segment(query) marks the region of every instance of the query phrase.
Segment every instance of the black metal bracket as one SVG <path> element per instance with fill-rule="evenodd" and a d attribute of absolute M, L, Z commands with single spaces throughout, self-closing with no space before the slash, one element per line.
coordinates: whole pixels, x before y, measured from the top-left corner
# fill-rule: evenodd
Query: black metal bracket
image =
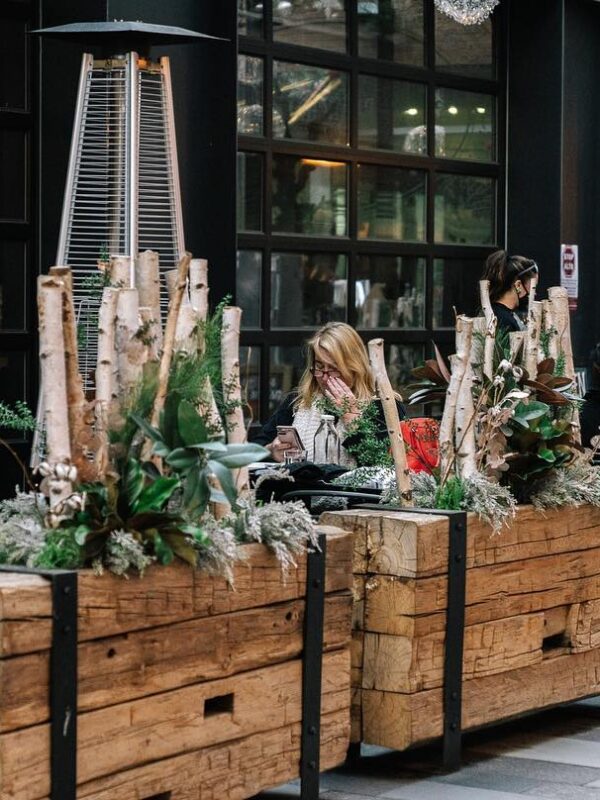
<path fill-rule="evenodd" d="M 311 551 L 307 555 L 306 595 L 304 621 L 304 645 L 302 671 L 302 718 L 300 771 L 301 789 L 300 796 L 301 800 L 318 800 L 320 783 L 320 741 L 322 668 L 324 628 L 326 544 L 327 540 L 325 534 L 320 534 L 318 538 L 318 549 Z"/>
<path fill-rule="evenodd" d="M 47 579 L 51 582 L 52 602 L 52 639 L 50 655 L 50 695 L 49 699 L 51 732 L 51 800 L 76 800 L 77 770 L 77 607 L 77 572 L 68 570 L 43 570 L 0 564 L 0 571 L 36 575 Z"/>
<path fill-rule="evenodd" d="M 462 751 L 462 669 L 464 641 L 466 581 L 467 514 L 463 511 L 457 511 L 400 507 L 377 504 L 367 504 L 355 507 L 359 509 L 384 510 L 407 513 L 407 512 L 449 517 L 448 581 L 447 610 L 444 664 L 443 719 L 443 766 L 448 771 L 455 771 L 460 768 Z"/>

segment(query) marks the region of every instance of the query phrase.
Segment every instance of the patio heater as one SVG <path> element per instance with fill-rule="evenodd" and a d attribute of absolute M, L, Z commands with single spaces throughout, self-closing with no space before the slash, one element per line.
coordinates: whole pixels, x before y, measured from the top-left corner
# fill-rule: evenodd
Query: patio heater
<path fill-rule="evenodd" d="M 80 366 L 86 390 L 92 388 L 97 348 L 97 315 L 100 299 L 90 288 L 98 274 L 98 263 L 113 255 L 125 255 L 134 260 L 139 252 L 148 249 L 159 252 L 162 270 L 174 269 L 185 249 L 169 57 L 151 60 L 148 49 L 158 45 L 190 43 L 218 38 L 181 28 L 128 21 L 71 23 L 34 32 L 45 36 L 66 41 L 77 41 L 102 55 L 96 57 L 84 52 L 82 60 L 56 259 L 57 265 L 68 265 L 72 268 L 75 301 L 84 343 L 80 352 Z"/>

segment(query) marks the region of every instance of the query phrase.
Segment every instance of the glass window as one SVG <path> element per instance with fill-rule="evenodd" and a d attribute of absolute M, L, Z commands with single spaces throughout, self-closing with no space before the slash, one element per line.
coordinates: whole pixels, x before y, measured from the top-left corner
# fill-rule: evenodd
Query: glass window
<path fill-rule="evenodd" d="M 391 239 L 409 241 L 424 241 L 426 236 L 426 175 L 424 171 L 359 164 L 358 169 L 358 238 Z"/>
<path fill-rule="evenodd" d="M 237 226 L 240 231 L 258 231 L 263 229 L 263 213 L 262 209 L 263 189 L 263 155 L 254 153 L 239 152 L 237 160 Z"/>
<path fill-rule="evenodd" d="M 26 184 L 27 178 L 26 155 L 26 133 L 18 130 L 0 130 L 0 219 L 20 221 L 26 221 Z"/>
<path fill-rule="evenodd" d="M 347 46 L 345 0 L 273 0 L 273 38 L 277 42 L 341 52 L 346 52 Z"/>
<path fill-rule="evenodd" d="M 383 59 L 409 65 L 421 66 L 424 62 L 424 25 L 423 0 L 357 0 L 358 24 L 358 48 L 360 57 Z"/>
<path fill-rule="evenodd" d="M 241 328 L 260 328 L 261 310 L 262 286 L 261 278 L 262 272 L 262 251 L 239 250 L 237 254 L 236 283 L 236 303 L 243 310 Z"/>
<path fill-rule="evenodd" d="M 238 33 L 243 36 L 257 37 L 261 38 L 263 35 L 263 0 L 238 0 Z"/>
<path fill-rule="evenodd" d="M 389 378 L 393 388 L 403 394 L 404 387 L 415 381 L 410 371 L 424 363 L 424 345 L 420 344 L 390 344 L 387 359 L 387 366 Z"/>
<path fill-rule="evenodd" d="M 435 147 L 437 156 L 458 159 L 481 161 L 492 161 L 496 159 L 495 130 L 495 98 L 490 95 L 439 87 L 436 91 L 436 140 Z"/>
<path fill-rule="evenodd" d="M 0 330 L 25 330 L 26 326 L 25 305 L 26 253 L 26 243 L 17 241 L 0 241 Z"/>
<path fill-rule="evenodd" d="M 332 236 L 345 236 L 347 232 L 347 164 L 340 162 L 292 156 L 273 155 L 272 197 L 272 221 L 273 231 L 280 232 Z"/>
<path fill-rule="evenodd" d="M 469 316 L 476 316 L 479 312 L 479 282 L 483 269 L 483 261 L 468 259 L 445 259 L 435 258 L 433 265 L 433 328 L 455 328 L 455 313 L 454 309 Z"/>
<path fill-rule="evenodd" d="M 462 244 L 492 244 L 495 237 L 495 180 L 491 178 L 438 173 L 435 196 L 435 241 Z"/>
<path fill-rule="evenodd" d="M 358 143 L 360 147 L 392 150 L 423 155 L 427 154 L 426 113 L 426 88 L 424 84 L 413 83 L 362 74 L 359 78 L 358 132 Z"/>
<path fill-rule="evenodd" d="M 22 110 L 28 108 L 27 87 L 26 81 L 28 73 L 27 56 L 27 23 L 22 20 L 4 19 L 0 18 L 0 109 L 11 109 Z"/>
<path fill-rule="evenodd" d="M 446 15 L 436 10 L 435 17 L 435 34 L 436 68 L 443 71 L 478 78 L 490 79 L 495 77 L 495 68 L 493 58 L 492 18 L 488 18 L 482 24 L 466 26 L 455 21 Z"/>
<path fill-rule="evenodd" d="M 17 400 L 24 400 L 26 396 L 26 354 L 22 352 L 8 351 L 0 351 L 0 384 L 2 388 L 2 401 L 12 405 Z M 9 441 L 25 441 L 25 434 L 17 431 L 0 428 L 0 437 Z"/>
<path fill-rule="evenodd" d="M 242 346 L 240 349 L 240 379 L 242 390 L 242 405 L 244 416 L 244 421 L 247 429 L 251 423 L 260 420 L 259 408 L 260 398 L 260 365 L 261 353 L 259 347 Z"/>
<path fill-rule="evenodd" d="M 325 254 L 273 253 L 271 260 L 271 328 L 288 328 L 317 327 L 330 321 L 345 321 L 347 302 L 347 256 L 335 254 Z"/>
<path fill-rule="evenodd" d="M 264 133 L 263 83 L 264 61 L 260 58 L 242 55 L 238 56 L 238 88 L 237 111 L 238 134 L 260 136 Z"/>
<path fill-rule="evenodd" d="M 424 258 L 409 256 L 374 256 L 359 256 L 355 285 L 355 303 L 357 311 L 357 328 L 422 328 L 425 324 L 425 284 L 426 262 Z"/>
<path fill-rule="evenodd" d="M 274 61 L 273 66 L 273 138 L 289 138 L 299 140 L 320 142 L 328 144 L 348 145 L 348 77 L 346 73 L 329 69 L 280 61 Z"/>
<path fill-rule="evenodd" d="M 269 374 L 269 415 L 273 413 L 285 398 L 298 384 L 305 367 L 305 360 L 301 346 L 279 347 L 270 347 Z"/>

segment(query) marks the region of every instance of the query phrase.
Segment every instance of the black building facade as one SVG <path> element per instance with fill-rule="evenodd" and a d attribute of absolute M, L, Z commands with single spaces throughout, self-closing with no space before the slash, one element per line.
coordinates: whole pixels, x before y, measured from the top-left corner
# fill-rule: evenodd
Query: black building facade
<path fill-rule="evenodd" d="M 29 37 L 27 30 L 86 19 L 140 19 L 199 30 L 228 40 L 163 49 L 172 59 L 177 136 L 187 249 L 210 260 L 211 300 L 230 294 L 244 310 L 243 371 L 255 421 L 263 419 L 297 378 L 301 362 L 301 342 L 328 319 L 349 320 L 365 338 L 384 337 L 391 376 L 399 386 L 436 341 L 447 353 L 452 346 L 453 307 L 472 314 L 476 309 L 476 285 L 484 258 L 498 245 L 535 258 L 541 268 L 543 286 L 559 283 L 560 243 L 579 244 L 580 272 L 579 306 L 572 316 L 576 360 L 582 367 L 600 332 L 596 311 L 596 261 L 600 254 L 596 171 L 599 154 L 596 120 L 599 111 L 600 3 L 589 0 L 502 0 L 489 23 L 466 29 L 435 12 L 432 0 L 293 2 L 157 0 L 39 0 L 1 0 L 0 19 L 0 397 L 8 402 L 23 398 L 35 408 L 37 385 L 35 278 L 54 263 L 82 47 Z M 2 493 L 8 494 L 21 476 L 4 452 L 0 458 Z M 27 441 L 13 436 L 9 443 L 22 458 L 27 458 Z"/>

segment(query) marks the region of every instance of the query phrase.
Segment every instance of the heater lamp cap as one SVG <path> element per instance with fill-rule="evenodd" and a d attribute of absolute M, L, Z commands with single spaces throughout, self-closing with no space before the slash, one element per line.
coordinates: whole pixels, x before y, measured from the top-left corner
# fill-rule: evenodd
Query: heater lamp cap
<path fill-rule="evenodd" d="M 114 20 L 115 21 L 79 22 L 35 30 L 31 33 L 38 34 L 57 39 L 76 41 L 93 46 L 105 46 L 126 44 L 128 49 L 143 49 L 157 45 L 194 43 L 202 40 L 227 41 L 221 38 L 178 27 L 134 21 Z"/>

